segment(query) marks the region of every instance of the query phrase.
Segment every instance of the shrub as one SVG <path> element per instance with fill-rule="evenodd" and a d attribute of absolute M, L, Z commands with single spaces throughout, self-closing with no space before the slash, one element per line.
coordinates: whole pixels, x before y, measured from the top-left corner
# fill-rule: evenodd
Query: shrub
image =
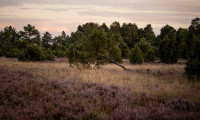
<path fill-rule="evenodd" d="M 130 54 L 130 49 L 125 42 L 124 42 L 120 44 L 119 47 L 121 50 L 122 58 L 129 58 Z"/>
<path fill-rule="evenodd" d="M 0 57 L 3 56 L 3 51 L 0 47 Z"/>
<path fill-rule="evenodd" d="M 154 46 L 152 48 L 155 54 L 155 57 L 159 57 L 159 48 Z"/>
<path fill-rule="evenodd" d="M 10 50 L 9 50 L 6 55 L 8 57 L 13 57 L 11 58 L 18 57 L 20 54 L 20 50 L 19 50 L 15 48 Z"/>
<path fill-rule="evenodd" d="M 198 36 L 194 36 L 193 41 L 194 41 L 192 47 L 193 49 L 190 50 L 189 58 L 187 62 L 187 65 L 185 69 L 187 75 L 192 78 L 194 77 L 196 78 L 200 78 L 200 38 Z"/>
<path fill-rule="evenodd" d="M 67 55 L 67 51 L 65 49 L 64 51 L 60 50 L 57 50 L 53 51 L 53 54 L 57 57 L 66 57 Z"/>
<path fill-rule="evenodd" d="M 25 61 L 25 56 L 24 49 L 22 49 L 18 57 L 18 60 L 23 61 Z"/>
<path fill-rule="evenodd" d="M 70 47 L 69 48 L 67 52 L 67 57 L 69 61 L 70 64 L 73 64 L 78 65 L 80 61 L 80 60 L 76 58 L 80 58 L 81 54 L 81 53 L 78 49 L 82 48 L 77 44 L 75 45 L 76 44 L 72 44 L 68 46 Z"/>
<path fill-rule="evenodd" d="M 159 56 L 162 63 L 173 63 L 172 58 L 173 60 L 173 52 L 174 52 L 172 48 L 172 44 L 173 45 L 169 37 L 167 36 L 160 42 L 159 49 Z"/>
<path fill-rule="evenodd" d="M 174 28 L 168 26 L 166 26 L 170 28 L 167 28 L 169 30 L 167 30 L 162 34 L 161 41 L 159 47 L 159 51 L 160 59 L 162 63 L 176 63 L 178 62 L 178 58 L 180 57 L 182 49 L 183 43 L 178 40 L 180 39 L 176 38 L 176 32 Z M 166 29 L 166 28 L 163 28 L 165 29 Z"/>
<path fill-rule="evenodd" d="M 45 60 L 45 55 L 43 51 L 42 47 L 34 45 L 29 45 L 20 55 L 18 58 L 19 60 L 28 61 L 40 61 Z"/>
<path fill-rule="evenodd" d="M 128 88 L 122 88 L 118 86 L 112 85 L 107 85 L 96 83 L 87 82 L 83 82 L 76 80 L 71 79 L 62 81 L 45 79 L 41 76 L 37 76 L 29 71 L 10 70 L 5 68 L 0 70 L 0 89 L 1 93 L 0 100 L 0 120 L 11 120 L 15 119 L 19 120 L 30 119 L 43 119 L 58 120 L 62 119 L 67 120 L 132 120 L 196 120 L 200 118 L 200 103 L 190 100 L 184 98 L 180 96 L 171 98 L 165 97 L 160 97 L 143 93 L 134 93 L 132 89 Z"/>
<path fill-rule="evenodd" d="M 151 44 L 144 38 L 143 38 L 139 41 L 138 46 L 142 52 L 143 53 L 143 57 L 145 62 L 154 62 L 155 58 L 155 52 L 153 46 L 151 46 Z"/>
<path fill-rule="evenodd" d="M 119 47 L 115 45 L 114 47 L 113 45 L 113 47 L 110 54 L 110 58 L 114 59 L 116 62 L 122 63 L 122 56 L 121 58 L 122 54 L 121 51 Z"/>
<path fill-rule="evenodd" d="M 154 62 L 155 60 L 155 51 L 153 49 L 149 49 L 146 55 L 145 56 L 145 60 L 144 58 L 145 62 Z"/>
<path fill-rule="evenodd" d="M 54 61 L 55 60 L 55 56 L 54 55 L 50 49 L 46 49 L 48 50 L 45 50 L 45 59 L 48 60 Z"/>
<path fill-rule="evenodd" d="M 147 53 L 150 48 L 151 50 L 151 44 L 148 42 L 147 41 L 145 38 L 141 38 L 138 44 L 138 46 L 143 53 L 144 54 L 146 54 Z"/>
<path fill-rule="evenodd" d="M 143 53 L 142 52 L 137 45 L 131 50 L 130 60 L 129 58 L 130 62 L 130 63 L 135 64 L 135 63 L 138 64 L 142 64 L 143 62 Z"/>
<path fill-rule="evenodd" d="M 190 59 L 189 61 L 188 59 L 187 66 L 185 68 L 186 74 L 191 78 L 195 78 L 193 77 L 198 78 L 196 77 L 200 78 L 200 61 L 196 59 Z"/>

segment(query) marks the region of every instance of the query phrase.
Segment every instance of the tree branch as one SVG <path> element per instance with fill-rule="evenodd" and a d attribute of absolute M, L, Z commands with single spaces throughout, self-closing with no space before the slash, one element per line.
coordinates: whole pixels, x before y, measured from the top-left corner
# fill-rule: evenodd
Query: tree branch
<path fill-rule="evenodd" d="M 98 56 L 102 57 L 117 65 L 121 67 L 126 71 L 128 69 L 122 65 L 118 63 L 114 60 L 113 60 L 106 56 L 99 54 Z"/>

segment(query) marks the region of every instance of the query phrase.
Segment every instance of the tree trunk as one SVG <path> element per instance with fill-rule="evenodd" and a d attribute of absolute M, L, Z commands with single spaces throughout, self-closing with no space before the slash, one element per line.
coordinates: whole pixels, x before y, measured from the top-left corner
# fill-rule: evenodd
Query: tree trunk
<path fill-rule="evenodd" d="M 126 72 L 127 70 L 127 68 L 122 65 L 118 63 L 114 60 L 113 60 L 108 57 L 103 55 L 99 55 L 99 56 L 104 58 L 117 65 L 124 69 Z"/>

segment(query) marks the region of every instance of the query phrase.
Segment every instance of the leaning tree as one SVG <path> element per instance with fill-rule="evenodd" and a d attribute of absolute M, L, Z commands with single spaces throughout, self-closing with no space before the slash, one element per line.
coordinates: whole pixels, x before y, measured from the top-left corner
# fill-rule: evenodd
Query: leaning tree
<path fill-rule="evenodd" d="M 82 39 L 76 40 L 71 44 L 69 45 L 68 54 L 69 63 L 72 65 L 88 67 L 91 67 L 91 65 L 94 65 L 99 68 L 100 67 L 106 64 L 111 62 L 121 67 L 125 70 L 127 69 L 123 66 L 118 63 L 121 61 L 122 61 L 121 54 L 121 50 L 119 47 L 119 46 L 123 41 L 120 35 L 115 33 L 109 32 L 105 32 L 103 28 L 102 30 L 98 25 L 93 23 L 93 24 L 97 26 L 94 30 L 89 32 L 90 33 L 83 33 Z M 81 31 L 76 31 L 79 32 Z"/>

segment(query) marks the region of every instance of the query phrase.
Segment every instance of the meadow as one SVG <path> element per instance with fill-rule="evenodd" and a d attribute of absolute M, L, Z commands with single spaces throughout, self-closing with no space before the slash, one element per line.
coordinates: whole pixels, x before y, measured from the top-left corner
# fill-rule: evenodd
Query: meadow
<path fill-rule="evenodd" d="M 14 58 L 8 58 L 0 57 L 0 108 L 0 119 L 196 119 L 200 118 L 200 82 L 188 80 L 184 70 L 185 66 L 183 63 L 177 64 L 149 63 L 144 63 L 141 65 L 132 65 L 125 59 L 123 65 L 130 70 L 129 71 L 125 71 L 121 68 L 113 64 L 109 64 L 100 69 L 90 69 L 71 67 L 65 58 L 60 60 L 58 59 L 54 62 L 44 61 L 46 62 L 21 62 Z"/>

